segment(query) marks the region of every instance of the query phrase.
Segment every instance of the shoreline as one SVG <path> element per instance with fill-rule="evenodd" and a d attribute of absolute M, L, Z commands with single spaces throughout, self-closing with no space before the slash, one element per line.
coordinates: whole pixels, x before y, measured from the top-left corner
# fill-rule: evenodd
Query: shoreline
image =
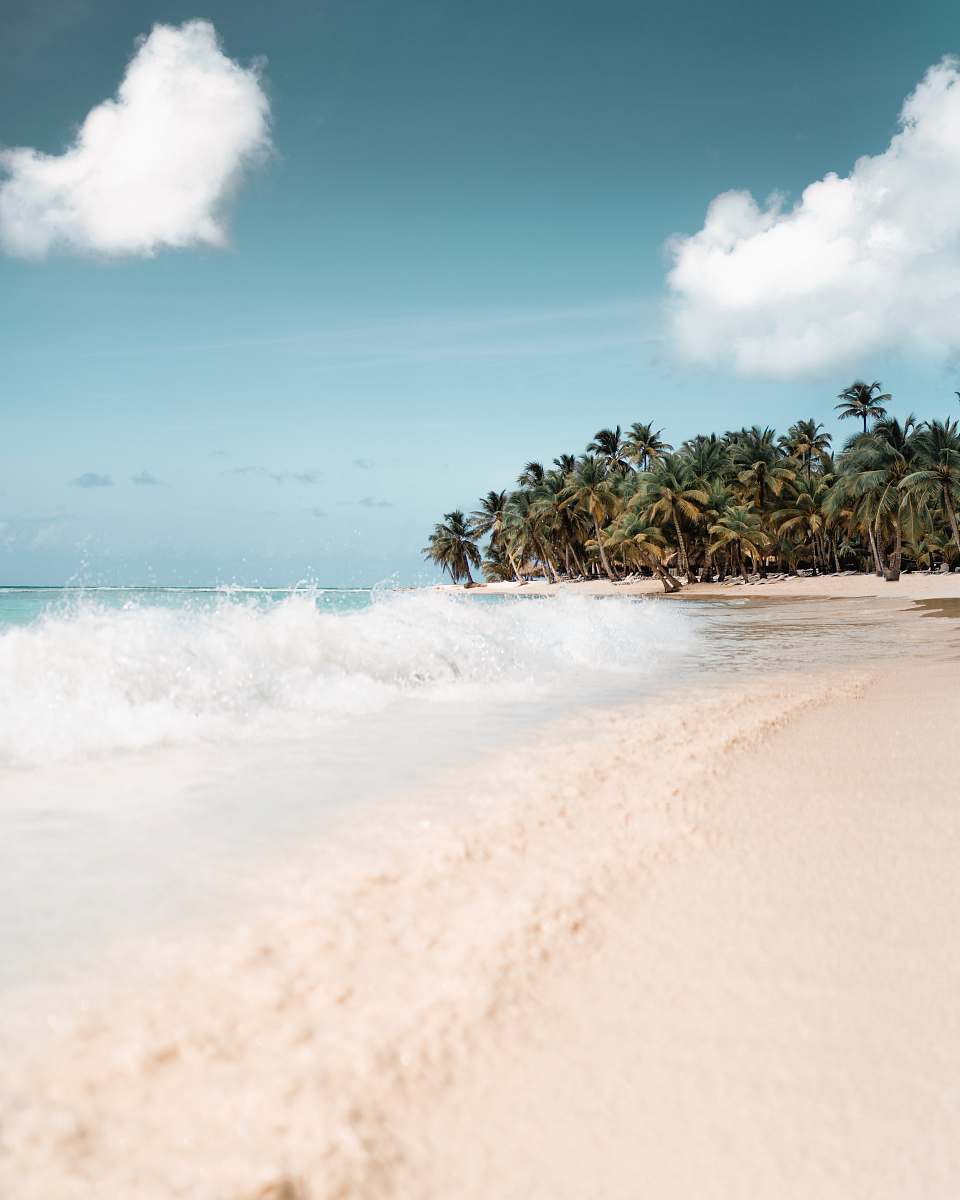
<path fill-rule="evenodd" d="M 608 580 L 564 581 L 554 584 L 539 580 L 520 585 L 513 583 L 486 583 L 467 588 L 461 585 L 447 584 L 432 585 L 434 590 L 469 595 L 554 595 L 561 592 L 592 596 L 663 596 L 670 600 L 723 598 L 734 599 L 743 597 L 833 599 L 877 597 L 902 600 L 943 599 L 960 599 L 960 571 L 949 574 L 929 574 L 916 572 L 902 575 L 898 581 L 889 583 L 873 574 L 855 573 L 835 575 L 777 577 L 766 581 L 755 580 L 745 585 L 740 577 L 723 583 L 685 584 L 679 593 L 667 594 L 655 578 L 619 584 Z"/>
<path fill-rule="evenodd" d="M 295 869 L 263 876 L 264 904 L 211 935 L 144 952 L 129 974 L 77 999 L 78 1015 L 50 1028 L 40 1045 L 8 1055 L 0 1090 L 0 1191 L 18 1200 L 78 1200 L 90 1193 L 154 1200 L 182 1191 L 229 1200 L 384 1200 L 401 1195 L 432 1200 L 581 1200 L 586 1195 L 632 1198 L 639 1178 L 654 1195 L 706 1200 L 734 1195 L 745 1176 L 760 1196 L 946 1200 L 960 1184 L 950 1096 L 960 1064 L 960 1024 L 951 1001 L 960 986 L 959 818 L 953 800 L 957 627 L 940 621 L 925 626 L 927 645 L 948 647 L 946 662 L 868 663 L 861 669 L 822 669 L 672 695 L 652 706 L 596 711 L 443 783 L 394 814 L 391 839 L 376 818 L 330 875 L 310 855 Z"/>

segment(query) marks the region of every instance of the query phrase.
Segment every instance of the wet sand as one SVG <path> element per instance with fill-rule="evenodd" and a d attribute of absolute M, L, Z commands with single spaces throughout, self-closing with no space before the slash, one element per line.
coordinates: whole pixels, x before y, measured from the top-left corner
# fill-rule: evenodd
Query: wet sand
<path fill-rule="evenodd" d="M 905 614 L 913 647 L 921 631 L 925 653 L 851 670 L 817 671 L 676 694 L 653 709 L 600 712 L 556 728 L 551 738 L 447 779 L 444 786 L 355 827 L 351 840 L 264 879 L 258 904 L 221 929 L 132 954 L 113 979 L 77 992 L 42 1036 L 7 1044 L 0 1076 L 0 1194 L 11 1200 L 191 1197 L 221 1200 L 513 1200 L 766 1197 L 829 1200 L 952 1200 L 960 1191 L 960 875 L 955 730 L 960 708 L 960 645 L 954 621 Z"/>

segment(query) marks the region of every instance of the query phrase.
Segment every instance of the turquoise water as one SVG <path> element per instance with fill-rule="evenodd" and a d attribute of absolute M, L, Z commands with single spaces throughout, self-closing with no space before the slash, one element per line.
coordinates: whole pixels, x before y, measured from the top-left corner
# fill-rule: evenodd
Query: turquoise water
<path fill-rule="evenodd" d="M 266 607 L 293 595 L 310 595 L 320 610 L 335 611 L 350 611 L 368 606 L 376 589 L 358 588 L 265 589 L 242 587 L 173 587 L 151 586 L 127 587 L 51 587 L 1 586 L 0 591 L 0 626 L 28 625 L 44 614 L 68 614 L 86 603 L 117 609 L 132 605 L 148 605 L 172 608 L 213 608 L 224 602 L 244 603 Z"/>

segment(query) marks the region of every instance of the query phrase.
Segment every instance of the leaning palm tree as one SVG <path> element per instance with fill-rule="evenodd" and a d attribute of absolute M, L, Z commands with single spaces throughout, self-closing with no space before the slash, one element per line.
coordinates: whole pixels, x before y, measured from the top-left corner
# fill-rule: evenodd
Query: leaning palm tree
<path fill-rule="evenodd" d="M 654 429 L 653 424 L 649 422 L 639 422 L 632 424 L 626 438 L 627 454 L 636 464 L 639 471 L 645 471 L 663 454 L 672 450 L 672 446 L 661 438 L 662 429 Z"/>
<path fill-rule="evenodd" d="M 712 554 L 725 549 L 733 551 L 736 567 L 740 572 L 745 583 L 749 581 L 745 563 L 749 560 L 756 564 L 762 561 L 769 539 L 762 527 L 760 516 L 747 505 L 732 505 L 726 511 L 710 529 L 711 538 L 710 547 Z"/>
<path fill-rule="evenodd" d="M 703 507 L 709 500 L 707 491 L 684 474 L 681 462 L 677 455 L 667 455 L 660 458 L 651 470 L 642 477 L 642 489 L 637 498 L 637 507 L 642 507 L 648 520 L 672 523 L 677 538 L 680 570 L 689 580 L 690 574 L 690 563 L 682 526 L 684 520 L 694 525 L 701 521 Z"/>
<path fill-rule="evenodd" d="M 480 501 L 480 507 L 471 513 L 469 526 L 472 538 L 480 538 L 489 535 L 490 557 L 498 561 L 504 556 L 511 567 L 516 580 L 521 583 L 521 576 L 515 559 L 504 537 L 506 529 L 508 497 L 508 492 L 490 490 Z"/>
<path fill-rule="evenodd" d="M 550 551 L 549 530 L 546 526 L 543 510 L 536 491 L 521 490 L 511 494 L 505 518 L 505 543 L 519 563 L 524 564 L 532 560 L 538 562 L 553 581 L 558 583 L 559 579 Z"/>
<path fill-rule="evenodd" d="M 661 583 L 666 593 L 680 592 L 682 584 L 663 566 L 667 549 L 666 539 L 658 526 L 650 522 L 640 513 L 633 511 L 623 513 L 611 528 L 605 539 L 606 548 L 623 556 L 625 560 L 637 562 L 649 568 Z"/>
<path fill-rule="evenodd" d="M 885 406 L 892 398 L 890 394 L 881 392 L 881 384 L 878 380 L 868 384 L 861 380 L 856 380 L 839 394 L 840 403 L 834 406 L 839 411 L 840 419 L 859 418 L 863 423 L 863 433 L 867 432 L 867 418 L 881 419 L 887 415 Z"/>
<path fill-rule="evenodd" d="M 481 558 L 478 548 L 472 537 L 471 529 L 462 511 L 456 510 L 445 515 L 443 522 L 437 523 L 426 547 L 422 550 L 423 555 L 434 562 L 449 574 L 455 584 L 465 578 L 467 587 L 475 585 L 469 567 L 480 568 Z"/>
<path fill-rule="evenodd" d="M 603 571 L 610 580 L 615 578 L 606 554 L 601 531 L 601 523 L 605 523 L 616 504 L 616 493 L 606 461 L 598 456 L 586 456 L 569 478 L 562 504 L 569 507 L 576 506 L 585 510 L 591 519 Z"/>
<path fill-rule="evenodd" d="M 960 553 L 960 531 L 958 527 L 957 498 L 960 494 L 960 434 L 957 421 L 948 418 L 944 421 L 934 420 L 927 422 L 914 438 L 918 468 L 902 480 L 901 487 L 914 492 L 924 498 L 936 498 L 947 518 L 956 548 Z"/>

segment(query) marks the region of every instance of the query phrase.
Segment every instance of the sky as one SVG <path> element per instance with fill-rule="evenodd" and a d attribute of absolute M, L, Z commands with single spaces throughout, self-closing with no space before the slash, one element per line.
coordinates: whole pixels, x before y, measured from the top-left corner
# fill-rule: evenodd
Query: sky
<path fill-rule="evenodd" d="M 126 0 L 0 0 L 0 583 L 357 585 L 433 578 L 419 554 L 436 519 L 510 483 L 526 461 L 581 450 L 599 427 L 653 419 L 676 444 L 691 433 L 816 416 L 842 438 L 832 407 L 852 378 L 881 379 L 897 413 L 956 414 L 960 332 L 960 75 L 948 56 L 960 50 L 956 4 L 931 0 L 908 6 L 848 1 L 638 4 L 633 0 L 331 0 L 321 3 L 210 0 L 204 5 Z"/>

